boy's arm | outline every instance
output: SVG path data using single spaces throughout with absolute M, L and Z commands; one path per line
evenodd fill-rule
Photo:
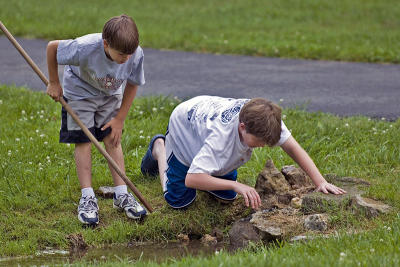
M 58 73 L 57 51 L 59 41 L 57 40 L 53 41 L 50 41 L 47 46 L 46 52 L 49 77 L 49 82 L 46 93 L 56 101 L 59 101 L 63 94 L 63 92 L 60 83 Z
M 111 133 L 111 137 L 115 146 L 118 146 L 121 140 L 122 132 L 123 127 L 125 119 L 128 113 L 134 99 L 135 98 L 138 87 L 138 85 L 134 85 L 129 83 L 127 83 L 125 88 L 121 105 L 120 109 L 116 116 L 103 126 L 101 130 L 104 130 L 110 127 L 111 127 L 112 132 Z
M 258 209 L 261 205 L 261 201 L 260 197 L 255 188 L 246 185 L 235 181 L 223 179 L 211 176 L 205 173 L 187 173 L 185 180 L 185 184 L 187 187 L 202 190 L 209 190 L 207 191 L 216 190 L 232 190 L 242 195 L 245 201 L 246 206 L 249 206 L 250 202 L 252 209 Z
M 328 194 L 329 192 L 335 194 L 342 194 L 346 193 L 344 190 L 334 185 L 327 182 L 321 174 L 316 166 L 313 161 L 307 153 L 297 142 L 291 135 L 286 142 L 280 146 L 299 166 L 303 169 L 312 180 L 317 187 L 316 191 L 320 191 L 324 193 Z

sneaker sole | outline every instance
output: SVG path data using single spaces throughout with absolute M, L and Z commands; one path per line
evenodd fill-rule
M 81 223 L 85 225 L 98 225 L 99 221 L 98 219 L 97 222 L 87 222 L 82 219 L 84 218 L 80 218 L 82 217 L 78 215 L 78 218 Z
M 145 216 L 146 218 L 147 213 L 143 214 L 144 215 L 137 216 L 127 215 L 129 214 L 125 212 L 126 216 L 131 219 L 138 220 L 140 220 L 144 218 Z M 122 212 L 122 211 L 126 211 L 124 209 L 119 207 L 120 206 L 116 206 L 113 202 L 113 208 L 114 208 Z

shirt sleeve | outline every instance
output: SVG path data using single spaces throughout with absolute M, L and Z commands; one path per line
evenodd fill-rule
M 220 169 L 216 155 L 216 151 L 211 147 L 209 143 L 206 142 L 194 158 L 189 168 L 188 173 L 205 173 L 210 174 Z
M 78 66 L 79 64 L 79 46 L 77 40 L 73 40 L 69 39 L 71 40 L 61 40 L 59 43 L 57 50 L 57 63 L 60 65 L 73 65 Z
M 291 135 L 291 133 L 287 128 L 283 121 L 281 121 L 281 131 L 280 140 L 278 142 L 275 146 L 280 146 L 286 142 L 287 140 Z
M 143 64 L 144 56 L 142 50 L 140 50 L 140 56 L 138 60 L 137 61 L 135 60 L 137 62 L 136 67 L 135 69 L 134 67 L 130 75 L 127 80 L 130 84 L 141 85 L 145 84 L 144 71 Z

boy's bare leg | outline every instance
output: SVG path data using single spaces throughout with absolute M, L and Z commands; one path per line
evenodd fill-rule
M 92 162 L 91 161 L 91 144 L 90 142 L 88 143 L 83 143 L 75 144 L 75 151 L 74 153 L 76 165 L 77 175 L 82 189 L 85 188 L 91 187 L 92 182 L 91 169 Z
M 105 147 L 106 151 L 117 164 L 121 171 L 125 172 L 124 160 L 121 143 L 117 145 L 119 146 L 114 146 L 111 139 L 111 135 L 107 135 L 103 140 Z M 108 164 L 115 186 L 124 185 L 126 184 L 119 175 L 114 169 L 110 163 L 108 163 Z
M 153 158 L 158 162 L 159 173 L 161 185 L 163 189 L 163 191 L 166 191 L 166 182 L 165 184 L 166 178 L 166 173 L 167 165 L 166 156 L 165 143 L 163 138 L 159 138 L 154 141 L 152 153 Z

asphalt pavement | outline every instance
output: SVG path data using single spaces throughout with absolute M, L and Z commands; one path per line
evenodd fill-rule
M 276 102 L 285 107 L 291 107 L 300 106 L 309 111 L 319 111 L 332 113 L 342 116 L 363 115 L 380 119 L 395 120 L 400 117 L 400 65 L 325 61 L 303 60 L 227 55 L 204 54 L 187 52 L 149 49 L 144 49 L 145 58 L 144 63 L 146 84 L 139 88 L 138 95 L 169 95 L 187 98 L 203 94 L 240 98 L 264 97 Z M 33 90 L 46 90 L 42 82 L 12 45 L 5 36 L 0 36 L 0 83 L 27 87 Z M 45 53 L 47 41 L 34 39 L 24 39 L 16 38 L 19 42 L 43 72 L 47 75 L 47 69 Z M 59 74 L 62 75 L 62 67 Z

